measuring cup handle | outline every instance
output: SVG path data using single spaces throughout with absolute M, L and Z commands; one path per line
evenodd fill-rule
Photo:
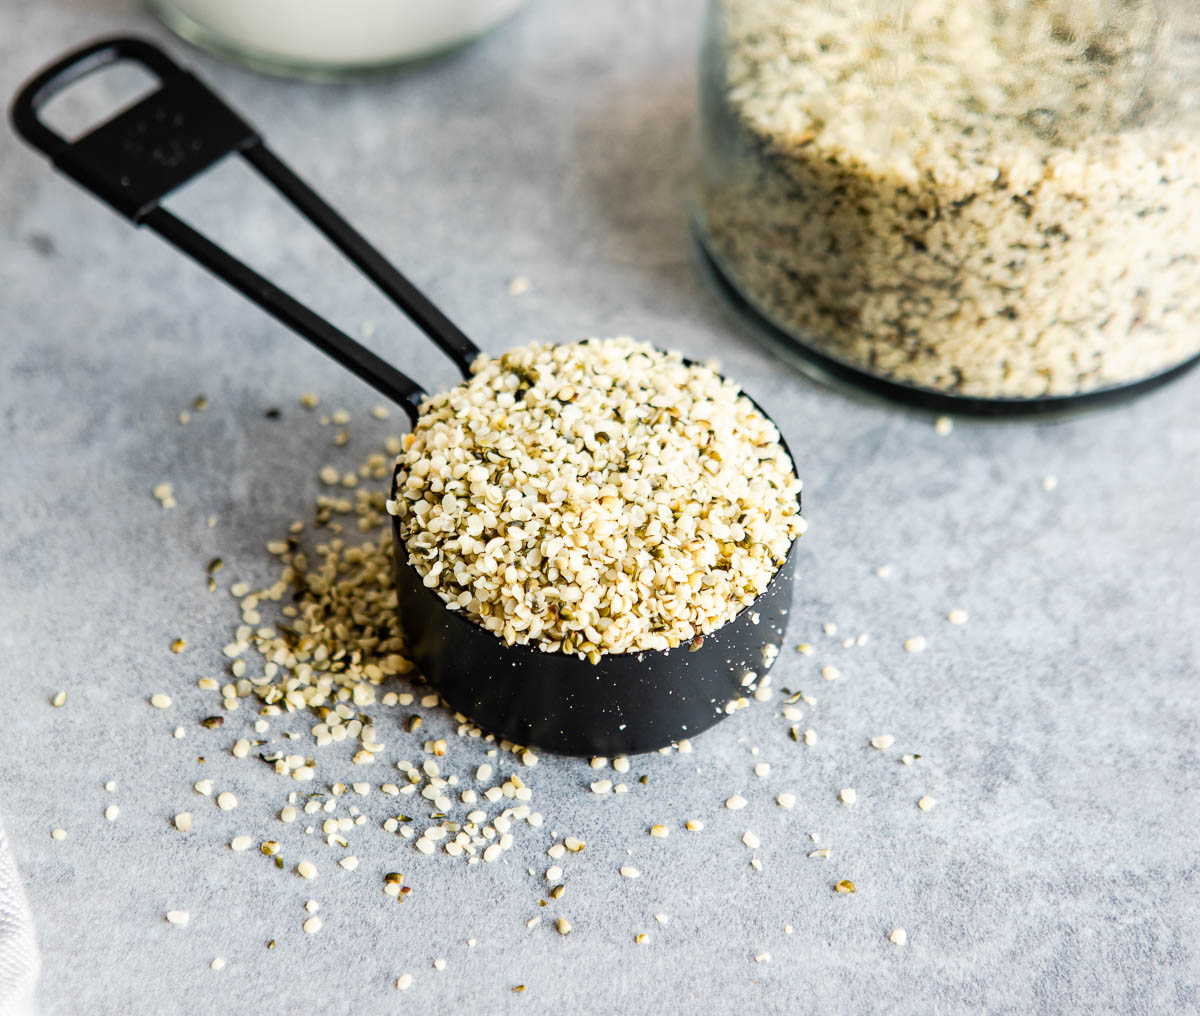
M 258 135 L 212 91 L 153 44 L 138 38 L 118 37 L 99 40 L 68 54 L 28 82 L 15 97 L 9 113 L 14 128 L 29 144 L 50 156 L 54 166 L 131 220 L 139 223 L 167 195 L 230 153 L 243 151 L 261 142 Z M 63 138 L 41 121 L 40 112 L 52 98 L 91 73 L 125 60 L 140 65 L 157 77 L 160 86 L 145 98 L 72 142 Z
M 207 87 L 150 42 L 129 36 L 102 39 L 72 52 L 35 76 L 17 93 L 9 112 L 18 135 L 51 158 L 53 165 L 136 224 L 148 227 L 401 406 L 415 425 L 424 392 L 419 385 L 162 207 L 164 197 L 229 154 L 239 153 L 351 259 L 466 371 L 478 350 L 425 297 L 263 145 L 260 136 Z M 156 76 L 159 88 L 74 141 L 63 138 L 41 121 L 41 110 L 56 95 L 89 74 L 124 60 L 139 64 Z
M 181 72 L 181 68 L 157 47 L 143 40 L 131 37 L 103 38 L 70 53 L 32 78 L 20 91 L 12 103 L 10 115 L 14 128 L 28 143 L 54 158 L 69 143 L 39 120 L 41 109 L 60 92 L 89 74 L 120 61 L 136 62 L 154 73 L 160 81 Z

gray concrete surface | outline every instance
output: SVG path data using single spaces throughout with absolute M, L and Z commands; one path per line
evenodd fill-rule
M 270 575 L 264 543 L 311 509 L 321 464 L 353 462 L 386 427 L 366 418 L 373 393 L 147 235 L 139 235 L 16 143 L 0 136 L 0 463 L 0 672 L 4 694 L 0 804 L 29 888 L 46 959 L 41 998 L 46 1014 L 369 1012 L 1164 1013 L 1200 1011 L 1200 868 L 1197 863 L 1200 631 L 1200 373 L 1123 407 L 1057 422 L 970 423 L 940 438 L 929 417 L 832 393 L 783 368 L 736 330 L 691 264 L 685 212 L 699 5 L 693 0 L 541 1 L 473 49 L 388 79 L 331 87 L 266 79 L 173 45 L 485 347 L 622 332 L 719 359 L 776 417 L 799 459 L 809 518 L 793 624 L 774 682 L 816 696 L 801 725 L 818 731 L 816 746 L 792 743 L 777 700 L 742 711 L 696 741 L 694 755 L 635 758 L 627 797 L 589 795 L 594 772 L 581 761 L 549 757 L 525 773 L 547 826 L 525 830 L 500 864 L 471 866 L 423 856 L 376 825 L 388 809 L 377 794 L 363 806 L 373 821 L 351 836 L 359 871 L 339 871 L 328 847 L 310 845 L 322 874 L 313 884 L 224 845 L 240 831 L 263 839 L 290 784 L 224 751 L 249 721 L 244 710 L 216 733 L 196 725 L 214 703 L 194 682 L 219 668 L 238 614 L 227 594 L 204 591 L 203 564 L 221 554 L 228 578 Z M 173 202 L 352 330 L 375 321 L 374 347 L 433 386 L 452 381 L 452 367 L 240 169 L 226 166 Z M 104 30 L 167 34 L 126 0 L 0 1 L 0 94 L 56 52 Z M 588 849 L 567 862 L 565 899 L 539 909 L 550 831 L 583 835 Z M 307 388 L 353 413 L 355 440 L 342 451 L 295 400 Z M 222 813 L 189 789 L 203 771 L 240 795 L 238 810 Z M 405 871 L 415 898 L 399 908 L 378 892 L 381 872 Z M 483 758 L 484 745 L 451 738 L 451 767 L 464 775 Z M 337 752 L 324 756 L 317 783 L 362 776 Z M 388 762 L 420 750 L 387 716 Z M 322 901 L 323 932 L 301 934 L 304 900 Z M 163 479 L 175 484 L 180 507 L 165 513 L 149 493 Z M 175 417 L 201 391 L 212 407 L 181 427 Z M 185 807 L 197 816 L 186 838 L 168 824 Z M 176 699 L 166 714 L 145 705 L 156 690 Z M 173 907 L 191 911 L 187 929 L 163 922 Z M 577 929 L 564 939 L 549 925 L 561 912 Z M 887 753 L 866 747 L 882 731 L 897 738 Z M 505 285 L 519 273 L 534 285 L 518 298 Z M 902 640 L 919 632 L 930 648 L 909 655 Z M 809 860 L 814 830 L 833 858 Z M 738 814 L 721 806 L 736 791 L 751 800 Z M 868 645 L 843 650 L 840 638 L 866 631 Z M 858 884 L 853 898 L 831 891 L 841 877 Z M 971 612 L 961 628 L 944 619 L 954 606 Z M 416 981 L 403 996 L 391 984 L 406 970 Z M 772 804 L 784 789 L 798 798 L 791 812 Z M 665 841 L 646 835 L 656 821 L 673 826 Z M 836 801 L 846 785 L 859 792 L 853 809 Z M 763 839 L 756 853 L 740 843 L 747 828 Z M 909 932 L 903 949 L 885 938 L 898 925 Z M 625 862 L 643 870 L 636 882 L 616 874 Z M 843 671 L 834 683 L 817 676 L 827 662 Z M 60 711 L 47 702 L 62 687 L 71 697 Z

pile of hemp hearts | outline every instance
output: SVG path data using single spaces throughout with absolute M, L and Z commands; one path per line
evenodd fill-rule
M 849 0 L 722 0 L 723 38 L 706 87 L 706 162 L 699 203 L 711 251 L 752 303 L 775 323 L 831 357 L 902 383 L 980 398 L 1017 398 L 1073 394 L 1153 376 L 1200 351 L 1200 44 L 1159 21 L 1162 0 L 1038 0 L 916 0 L 908 3 Z
M 404 438 L 396 498 L 386 508 L 399 518 L 409 561 L 445 602 L 505 640 L 599 660 L 601 654 L 672 648 L 724 625 L 761 594 L 805 527 L 798 506 L 800 483 L 774 426 L 735 385 L 711 370 L 627 337 L 557 345 L 532 343 L 496 357 L 480 356 L 468 380 L 425 401 L 416 429 Z

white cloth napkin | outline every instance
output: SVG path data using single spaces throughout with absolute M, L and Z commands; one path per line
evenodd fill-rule
M 40 966 L 31 912 L 17 872 L 15 861 L 8 844 L 2 823 L 0 823 L 0 1016 L 34 1016 L 34 992 Z

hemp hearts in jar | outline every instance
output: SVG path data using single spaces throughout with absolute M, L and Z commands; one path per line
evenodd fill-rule
M 1200 28 L 1188 0 L 712 0 L 701 76 L 703 160 L 697 219 L 704 243 L 726 279 L 793 342 L 872 375 L 907 386 L 987 400 L 1070 396 L 1147 379 L 1200 354 Z

